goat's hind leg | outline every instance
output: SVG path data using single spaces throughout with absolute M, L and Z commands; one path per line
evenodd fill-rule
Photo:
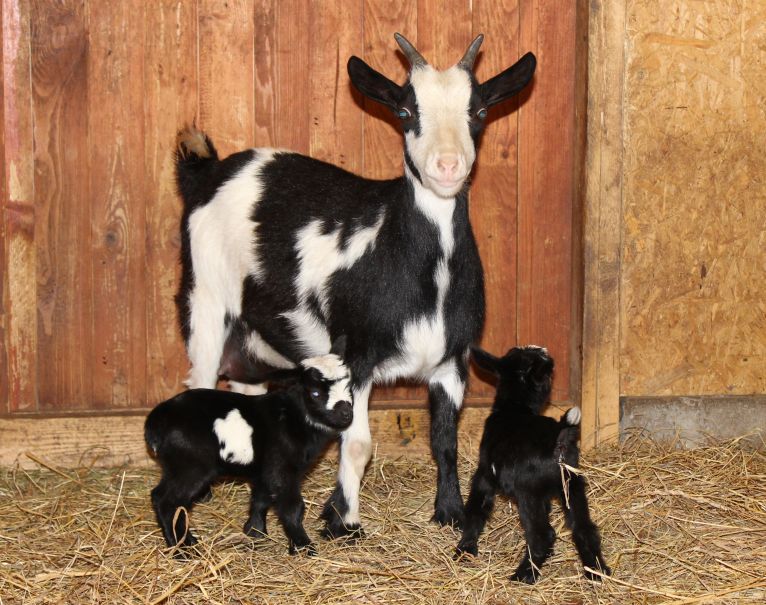
M 303 520 L 305 509 L 305 504 L 300 493 L 300 484 L 285 486 L 283 492 L 277 495 L 275 502 L 275 511 L 288 538 L 289 544 L 289 553 L 293 555 L 304 549 L 310 557 L 317 554 L 316 548 L 305 531 L 303 524 Z
M 568 492 L 569 509 L 567 507 L 563 492 L 560 497 L 564 511 L 567 524 L 572 530 L 573 541 L 584 566 L 610 576 L 611 571 L 602 555 L 600 538 L 598 528 L 591 520 L 585 490 L 585 480 L 579 476 L 572 476 L 569 481 Z M 589 580 L 600 581 L 600 576 L 585 570 L 584 574 Z
M 550 501 L 530 496 L 525 494 L 518 498 L 518 507 L 520 519 L 526 539 L 525 552 L 522 560 L 510 580 L 533 584 L 539 579 L 541 567 L 551 554 L 556 536 L 555 532 L 549 521 Z
M 163 477 L 159 484 L 152 490 L 151 495 L 152 504 L 165 540 L 169 547 L 177 546 L 191 546 L 197 543 L 197 538 L 193 535 L 190 525 L 189 514 L 194 498 L 198 492 L 207 488 L 209 484 L 200 483 L 190 484 L 173 480 Z
M 272 505 L 273 501 L 269 494 L 268 489 L 263 486 L 260 481 L 254 480 L 251 490 L 251 498 L 249 518 L 244 527 L 244 533 L 252 538 L 259 538 L 263 537 L 267 534 L 266 523 L 266 515 L 268 508 Z

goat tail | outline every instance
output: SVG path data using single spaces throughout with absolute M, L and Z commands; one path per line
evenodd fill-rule
M 145 443 L 154 456 L 156 455 L 163 442 L 163 435 L 165 434 L 163 418 L 164 414 L 160 406 L 150 412 L 145 422 L 144 431 Z
M 582 414 L 579 407 L 576 406 L 571 408 L 561 417 L 560 422 L 562 424 L 562 428 L 565 427 L 570 427 L 579 426 L 581 419 Z
M 206 182 L 209 170 L 218 163 L 219 159 L 217 151 L 210 138 L 203 132 L 192 125 L 184 128 L 178 132 L 176 139 L 176 149 L 175 153 L 176 175 L 178 190 L 186 207 L 191 208 L 201 202 L 201 185 Z

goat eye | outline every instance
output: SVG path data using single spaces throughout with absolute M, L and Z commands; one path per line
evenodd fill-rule
M 482 108 L 477 111 L 476 115 L 479 119 L 484 120 L 487 116 L 488 112 L 486 108 Z
M 312 389 L 310 393 L 311 397 L 314 398 L 319 398 L 321 395 L 320 391 L 317 389 Z
M 411 117 L 411 115 L 410 111 L 406 108 L 403 107 L 398 110 L 397 114 L 399 118 L 403 120 Z

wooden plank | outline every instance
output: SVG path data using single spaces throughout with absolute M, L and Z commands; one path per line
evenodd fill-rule
M 346 66 L 349 56 L 362 54 L 363 48 L 363 17 L 361 0 L 322 0 L 310 4 L 310 22 L 312 23 L 309 54 L 310 58 L 309 74 L 310 92 L 309 104 L 310 124 L 310 155 L 337 165 L 357 173 L 361 172 L 363 151 L 362 136 L 363 113 L 354 98 L 358 95 L 351 85 Z
M 61 416 L 0 418 L 0 467 L 35 468 L 38 464 L 24 453 L 31 452 L 36 458 L 61 469 L 86 467 L 131 466 L 154 465 L 144 445 L 143 431 L 146 409 L 140 413 L 100 415 L 67 415 Z M 374 455 L 389 457 L 405 456 L 412 457 L 430 457 L 429 432 L 429 413 L 424 409 L 371 410 L 370 419 Z M 485 419 L 489 411 L 486 407 L 469 407 L 462 411 L 458 427 L 459 455 L 475 459 Z M 337 449 L 334 445 L 328 455 L 337 457 Z
M 417 45 L 417 7 L 415 3 L 407 2 L 394 4 L 381 0 L 364 0 L 364 53 L 361 57 L 372 67 L 399 84 L 404 82 L 409 67 L 394 40 L 392 35 L 397 31 Z M 363 126 L 364 154 L 363 175 L 369 178 L 392 178 L 403 174 L 403 141 L 399 125 L 389 109 L 373 101 L 364 98 L 364 122 Z
M 254 137 L 254 34 L 255 30 L 253 1 L 244 0 L 230 0 L 224 3 L 217 0 L 200 0 L 198 4 L 199 28 L 199 113 L 198 124 L 211 135 L 219 152 L 223 156 L 253 145 Z
M 574 166 L 574 87 L 576 3 L 554 3 L 542 0 L 520 3 L 520 49 L 535 51 L 538 60 L 533 89 L 524 95 L 519 112 L 519 163 L 518 280 L 517 298 L 518 338 L 521 343 L 545 345 L 557 361 L 553 398 L 562 402 L 570 396 L 569 379 L 569 337 L 571 330 L 572 262 L 571 258 L 574 184 L 573 178 Z
M 10 318 L 8 311 L 9 305 L 7 288 L 4 279 L 0 279 L 0 414 L 7 414 L 10 410 L 9 390 L 8 385 L 10 375 L 8 371 L 9 366 L 7 328 Z M 6 237 L 7 193 L 5 159 L 5 115 L 4 104 L 5 94 L 4 87 L 0 85 L 0 271 L 7 276 L 8 268 L 6 257 Z M 0 25 L 2 25 L 6 11 L 6 7 L 0 3 Z M 5 34 L 0 26 L 0 49 L 4 49 Z M 0 61 L 0 82 L 5 82 L 4 76 L 4 62 Z
M 82 258 L 92 258 L 94 308 L 90 350 L 86 352 L 88 372 L 92 375 L 93 387 L 91 401 L 71 403 L 70 408 L 137 407 L 146 403 L 146 264 L 145 247 L 146 235 L 144 129 L 143 112 L 146 81 L 144 71 L 144 44 L 135 42 L 144 40 L 144 3 L 117 3 L 94 1 L 89 4 L 88 103 L 92 245 L 87 248 L 75 246 L 69 262 L 76 266 Z M 77 291 L 70 291 L 69 298 L 75 299 Z
M 514 99 L 491 110 L 474 167 L 470 214 L 484 269 L 486 305 L 486 319 L 481 346 L 496 354 L 502 354 L 518 342 L 516 310 L 517 244 L 518 132 L 518 102 Z M 480 0 L 473 3 L 473 35 L 485 34 L 483 50 L 477 61 L 475 72 L 478 82 L 484 82 L 514 63 L 522 52 L 518 44 L 518 0 L 499 2 L 492 0 Z M 470 397 L 492 395 L 492 387 L 476 377 L 472 379 Z
M 34 130 L 34 183 L 37 301 L 32 307 L 36 310 L 39 407 L 44 410 L 66 409 L 71 406 L 88 407 L 92 399 L 90 358 L 93 309 L 91 265 L 91 219 L 88 137 L 88 120 L 87 11 L 83 1 L 74 0 L 67 2 L 31 2 L 31 39 Z
M 586 158 L 586 196 L 584 242 L 583 360 L 582 367 L 583 446 L 589 447 L 617 437 L 619 427 L 620 374 L 619 369 L 620 331 L 620 291 L 621 219 L 623 180 L 623 127 L 624 39 L 626 12 L 626 0 L 611 2 L 591 1 L 589 24 L 588 95 L 587 134 L 589 143 Z
M 310 149 L 309 114 L 310 79 L 313 75 L 309 70 L 309 51 L 312 33 L 315 29 L 315 25 L 309 22 L 309 3 L 302 0 L 281 0 L 277 3 L 276 40 L 276 80 L 274 84 L 276 92 L 276 140 L 277 146 L 308 155 Z
M 174 299 L 180 280 L 180 239 L 179 226 L 181 205 L 176 192 L 174 170 L 174 144 L 176 131 L 183 125 L 193 123 L 197 102 L 197 17 L 195 4 L 184 0 L 164 0 L 146 5 L 145 60 L 146 81 L 144 103 L 146 207 L 147 239 L 146 258 L 147 342 L 147 403 L 157 402 L 182 389 L 182 380 L 189 368 L 179 328 Z
M 276 91 L 275 86 L 276 76 L 276 0 L 255 0 L 254 47 L 255 58 L 254 65 L 254 145 L 258 147 L 276 147 L 277 132 L 276 117 Z
M 437 69 L 443 70 L 455 64 L 459 60 L 471 41 L 472 27 L 472 17 L 471 2 L 465 0 L 446 3 L 438 0 L 417 0 L 417 41 L 416 46 L 421 54 Z
M 2 26 L 3 77 L 2 82 L 3 114 L 2 123 L 4 155 L 3 159 L 2 238 L 4 260 L 0 264 L 4 271 L 2 291 L 3 309 L 3 358 L 4 378 L 2 405 L 8 411 L 29 411 L 37 408 L 37 328 L 36 305 L 37 290 L 36 273 L 35 211 L 30 60 L 30 16 L 28 3 L 15 0 L 2 0 Z

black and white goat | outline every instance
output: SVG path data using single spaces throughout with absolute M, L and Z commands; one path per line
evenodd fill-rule
M 578 552 L 584 565 L 607 574 L 611 573 L 602 556 L 598 529 L 590 519 L 583 477 L 564 470 L 563 464 L 576 469 L 579 460 L 580 408 L 570 408 L 558 421 L 538 414 L 550 396 L 554 362 L 544 348 L 530 346 L 510 349 L 504 357 L 498 358 L 480 349 L 473 349 L 473 357 L 479 366 L 498 377 L 497 390 L 491 414 L 487 418 L 480 448 L 480 457 L 466 505 L 466 516 L 463 534 L 457 548 L 457 557 L 464 553 L 477 555 L 477 541 L 493 508 L 496 491 L 516 501 L 526 541 L 524 558 L 510 579 L 533 584 L 539 578 L 539 569 L 551 554 L 556 535 L 549 521 L 551 498 L 559 497 Z M 586 578 L 598 580 L 598 576 L 586 571 Z M 567 475 L 566 488 L 563 479 Z
M 303 360 L 297 369 L 283 370 L 271 376 L 282 388 L 268 394 L 252 396 L 226 391 L 207 389 L 192 389 L 160 404 L 148 415 L 145 426 L 145 440 L 162 468 L 162 478 L 151 494 L 153 506 L 167 545 L 193 545 L 197 541 L 189 528 L 188 511 L 195 500 L 208 491 L 212 482 L 222 476 L 240 477 L 252 482 L 251 514 L 243 529 L 248 536 L 257 537 L 266 532 L 265 520 L 267 509 L 273 505 L 288 538 L 291 554 L 305 547 L 312 555 L 315 551 L 302 525 L 304 510 L 301 488 L 303 476 L 329 441 L 350 425 L 352 418 L 352 399 L 348 369 L 336 354 L 329 354 Z
M 328 352 L 331 340 L 341 333 L 348 334 L 347 362 L 352 373 L 355 408 L 352 426 L 343 433 L 337 486 L 324 509 L 326 537 L 360 533 L 359 488 L 372 449 L 367 410 L 371 384 L 409 378 L 428 383 L 431 418 L 431 447 L 438 469 L 434 519 L 443 524 L 462 522 L 463 508 L 456 469 L 456 418 L 463 401 L 469 345 L 478 339 L 484 320 L 483 271 L 468 216 L 468 180 L 489 108 L 521 91 L 532 78 L 536 63 L 532 53 L 481 85 L 471 71 L 483 37 L 477 37 L 457 64 L 443 71 L 433 69 L 407 40 L 397 34 L 395 38 L 412 66 L 407 81 L 401 87 L 354 56 L 347 63 L 351 81 L 362 94 L 390 108 L 401 121 L 405 141 L 403 177 L 382 181 L 359 177 L 333 165 L 298 154 L 268 149 L 251 149 L 220 159 L 208 136 L 189 128 L 179 134 L 176 177 L 185 208 L 182 223 L 182 286 L 177 300 L 191 366 L 188 386 L 212 388 L 217 380 L 232 321 L 245 325 L 245 353 L 261 365 L 285 369 L 305 357 Z

